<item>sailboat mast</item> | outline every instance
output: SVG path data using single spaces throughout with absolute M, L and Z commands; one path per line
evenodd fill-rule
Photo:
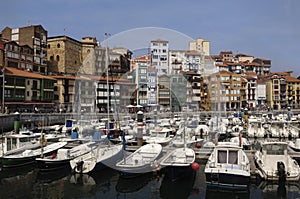
M 108 42 L 107 37 L 108 39 L 108 35 L 109 34 L 105 33 L 106 47 L 105 56 L 106 72 L 106 76 L 107 92 L 107 114 L 108 118 L 107 123 L 107 130 L 109 134 L 109 130 L 110 116 L 110 107 L 109 103 L 110 97 L 109 98 L 110 93 L 109 84 L 108 76 L 109 74 L 108 69 L 109 71 L 108 56 Z

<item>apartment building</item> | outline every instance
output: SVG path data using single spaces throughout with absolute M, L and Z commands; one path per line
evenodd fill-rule
M 296 78 L 292 77 L 292 71 L 288 71 L 286 72 L 274 72 L 269 74 L 266 78 L 267 78 L 266 83 L 266 88 L 267 92 L 266 93 L 268 106 L 274 109 L 275 110 L 282 109 L 286 109 L 287 107 L 296 108 L 300 107 L 300 80 Z
M 27 45 L 20 46 L 17 42 L 13 41 L 8 41 L 6 42 L 0 38 L 0 44 L 1 42 L 0 49 L 0 65 L 5 66 L 7 66 L 21 70 L 32 71 L 33 65 L 33 58 L 34 56 L 33 49 Z
M 257 103 L 258 105 L 257 101 L 258 97 L 257 96 L 257 77 L 256 73 L 252 72 L 248 72 L 243 75 L 243 78 L 245 78 L 247 83 L 246 84 L 246 91 L 245 93 L 246 97 L 247 107 L 251 109 L 252 108 L 256 107 Z
M 170 110 L 170 76 L 165 74 L 163 75 L 158 76 L 158 104 L 166 110 Z
M 14 63 L 12 66 L 8 65 L 5 66 L 19 68 L 25 68 L 33 72 L 43 74 L 47 74 L 48 71 L 47 66 L 47 36 L 48 32 L 40 25 L 31 25 L 33 26 L 28 26 L 24 27 L 16 28 L 5 27 L 2 31 L 1 33 L 2 39 L 6 40 L 7 41 L 12 41 L 16 42 L 19 46 L 23 46 L 28 45 L 33 51 L 33 60 L 32 65 L 26 65 L 28 66 L 23 65 L 17 66 Z
M 200 97 L 202 91 L 201 84 L 202 79 L 200 74 L 194 71 L 189 71 L 187 72 L 183 72 L 183 76 L 186 78 L 187 82 L 186 89 L 187 87 L 187 105 L 188 105 L 190 109 L 199 110 L 200 106 L 201 108 Z
M 169 53 L 169 58 L 170 74 L 178 74 L 182 71 L 193 71 L 197 73 L 203 73 L 204 61 L 203 53 L 193 50 L 170 50 Z
M 32 112 L 35 107 L 39 108 L 37 109 L 49 108 L 50 111 L 53 110 L 54 104 L 53 102 L 54 98 L 54 83 L 57 81 L 54 78 L 35 73 L 28 72 L 24 70 L 20 70 L 15 68 L 9 67 L 4 67 L 5 80 L 5 88 L 1 90 L 1 96 L 3 95 L 2 91 L 4 90 L 5 106 L 12 112 L 18 111 L 25 112 Z M 3 78 L 1 78 L 1 86 L 2 84 Z
M 157 71 L 155 67 L 153 67 L 149 66 L 148 69 L 148 78 L 147 76 L 148 82 L 148 105 L 152 106 L 158 104 L 158 99 L 157 88 L 158 80 Z
M 160 75 L 165 74 L 169 74 L 169 65 L 168 67 L 169 61 L 168 62 L 169 56 L 169 43 L 168 41 L 157 39 L 159 40 L 152 40 L 150 43 L 151 61 L 151 66 L 155 67 L 157 70 L 157 74 Z
M 68 112 L 72 112 L 74 109 L 73 104 L 74 106 L 75 100 L 75 84 L 77 77 L 72 75 L 51 75 L 52 78 L 56 79 L 56 81 L 54 84 L 54 99 L 53 101 L 55 105 L 55 108 L 57 112 L 61 110 Z
M 206 40 L 205 40 L 202 38 L 196 38 L 198 39 L 189 42 L 189 50 L 193 51 L 197 51 L 199 53 L 203 54 L 205 56 L 209 56 L 210 54 L 210 41 Z

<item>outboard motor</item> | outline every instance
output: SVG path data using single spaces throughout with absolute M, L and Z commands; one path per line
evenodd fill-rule
M 83 169 L 83 163 L 85 162 L 82 161 L 80 161 L 76 163 L 76 167 L 78 171 L 81 171 L 78 173 L 82 173 Z
M 286 174 L 285 167 L 284 163 L 280 161 L 281 162 L 277 162 L 277 169 L 279 180 L 278 178 L 278 183 L 285 183 L 286 179 Z

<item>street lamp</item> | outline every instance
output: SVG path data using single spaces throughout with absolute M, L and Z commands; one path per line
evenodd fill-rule
M 5 110 L 5 109 L 4 105 L 5 107 L 4 98 L 5 84 L 5 73 L 4 75 L 5 68 L 3 68 L 5 67 L 1 68 L 1 73 L 0 77 L 2 77 L 2 106 L 1 111 L 3 115 Z

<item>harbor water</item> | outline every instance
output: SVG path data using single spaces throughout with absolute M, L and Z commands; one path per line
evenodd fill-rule
M 163 172 L 152 174 L 146 174 L 134 178 L 126 179 L 120 177 L 118 172 L 109 168 L 105 168 L 91 174 L 73 175 L 69 169 L 61 170 L 53 172 L 41 172 L 37 169 L 32 167 L 10 170 L 0 171 L 0 198 L 23 198 L 37 199 L 44 198 L 64 198 L 68 199 L 75 198 L 118 198 L 122 199 L 137 198 L 149 198 L 154 199 L 158 198 L 183 199 L 187 198 L 191 199 L 200 198 L 251 198 L 255 199 L 268 198 L 272 199 L 277 198 L 300 198 L 300 186 L 299 182 L 289 183 L 282 185 L 275 183 L 272 184 L 257 180 L 252 180 L 248 190 L 240 191 L 216 189 L 208 189 L 206 185 L 204 172 L 205 163 L 200 163 L 200 167 L 198 171 L 186 176 L 185 178 L 177 181 L 171 181 L 165 178 Z

